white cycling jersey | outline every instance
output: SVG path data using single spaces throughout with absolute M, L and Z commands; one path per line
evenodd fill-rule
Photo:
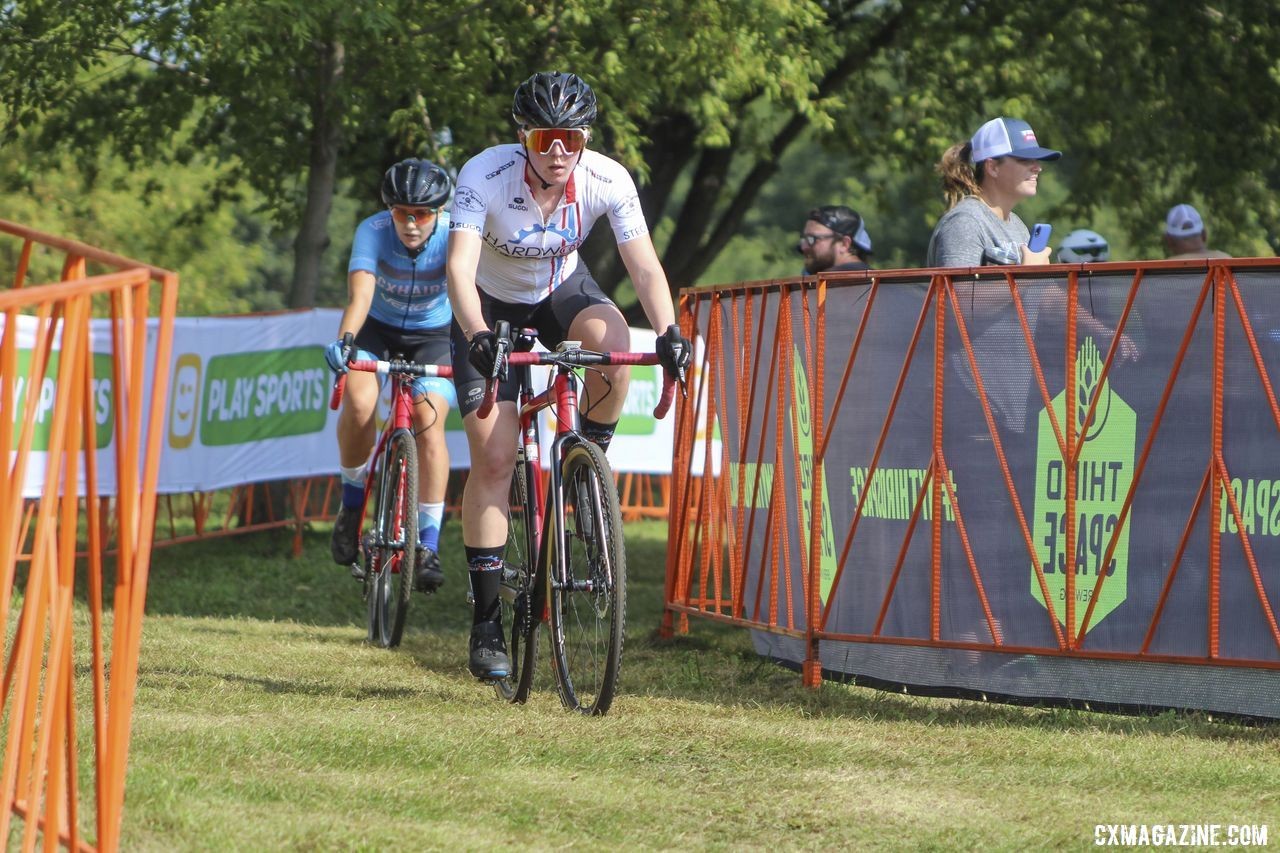
M 478 263 L 476 284 L 486 293 L 504 302 L 534 304 L 543 300 L 578 267 L 578 251 L 597 218 L 606 213 L 619 245 L 648 233 L 633 179 L 621 164 L 601 154 L 584 149 L 568 181 L 560 204 L 545 222 L 525 177 L 526 160 L 520 144 L 505 144 L 489 148 L 469 160 L 459 173 L 449 230 L 469 231 L 480 236 L 485 244 Z

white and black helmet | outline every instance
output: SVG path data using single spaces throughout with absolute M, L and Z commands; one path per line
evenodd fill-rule
M 1058 261 L 1062 263 L 1077 263 L 1100 262 L 1109 260 L 1109 246 L 1105 238 L 1092 230 L 1084 229 L 1079 229 L 1070 233 L 1060 244 L 1058 252 Z

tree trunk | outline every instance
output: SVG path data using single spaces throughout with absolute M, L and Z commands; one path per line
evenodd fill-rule
M 314 307 L 324 253 L 329 244 L 328 221 L 336 185 L 337 162 L 342 133 L 340 105 L 336 93 L 343 77 L 345 53 L 343 44 L 335 40 L 321 46 L 311 107 L 312 122 L 306 199 L 295 243 L 295 264 L 288 304 L 294 308 Z

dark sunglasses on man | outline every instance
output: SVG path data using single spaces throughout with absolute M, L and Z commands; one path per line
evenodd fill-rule
M 817 242 L 845 236 L 837 233 L 831 233 L 823 235 L 802 234 L 797 244 L 796 251 L 802 254 L 805 249 L 813 247 Z

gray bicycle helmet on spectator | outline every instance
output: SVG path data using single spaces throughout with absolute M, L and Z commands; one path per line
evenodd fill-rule
M 515 92 L 511 115 L 519 125 L 526 127 L 557 128 L 577 128 L 591 126 L 597 115 L 596 96 L 589 85 L 575 74 L 556 71 L 535 73 L 521 84 Z
M 395 205 L 438 208 L 448 201 L 453 188 L 452 179 L 443 168 L 427 160 L 411 158 L 403 160 L 389 168 L 384 175 L 381 187 L 381 200 L 389 207 Z
M 1059 246 L 1058 257 L 1059 262 L 1066 263 L 1082 263 L 1107 261 L 1109 257 L 1109 246 L 1106 240 L 1096 232 L 1086 229 L 1079 229 L 1070 233 Z

